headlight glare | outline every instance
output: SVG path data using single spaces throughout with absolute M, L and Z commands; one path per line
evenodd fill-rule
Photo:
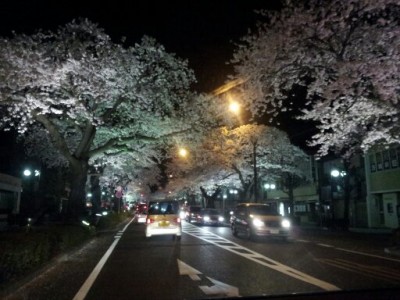
M 290 228 L 291 225 L 289 220 L 285 219 L 281 222 L 282 227 L 286 228 Z
M 258 219 L 253 219 L 253 225 L 257 227 L 260 227 L 264 225 L 264 222 Z

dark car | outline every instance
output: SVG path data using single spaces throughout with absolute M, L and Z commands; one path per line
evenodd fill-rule
M 202 208 L 203 207 L 197 206 L 189 206 L 186 212 L 185 220 L 190 223 L 192 222 L 196 222 L 199 216 L 200 212 Z
M 144 223 L 146 222 L 147 214 L 147 204 L 143 203 L 138 203 L 134 211 L 134 218 L 133 222 L 138 223 Z
M 202 225 L 223 225 L 225 220 L 225 219 L 223 215 L 218 209 L 204 208 L 200 210 L 200 211 L 197 215 L 197 220 L 196 218 L 195 222 Z
M 252 239 L 256 237 L 278 237 L 288 240 L 290 237 L 290 228 L 291 226 L 290 221 L 285 218 L 277 212 L 275 207 L 267 204 L 255 203 L 242 203 L 237 205 L 231 217 L 231 226 L 232 234 L 235 236 L 242 234 L 249 239 Z

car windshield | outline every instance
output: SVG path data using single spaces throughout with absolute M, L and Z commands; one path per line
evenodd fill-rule
M 270 206 L 264 205 L 261 205 L 257 206 L 252 206 L 248 207 L 249 212 L 250 214 L 261 215 L 279 215 L 279 214 L 276 210 L 276 209 Z
M 195 212 L 196 213 L 201 211 L 203 209 L 200 207 L 191 207 L 190 210 L 190 212 Z
M 0 5 L 0 299 L 115 300 L 133 299 L 178 300 L 236 298 L 241 300 L 280 296 L 285 299 L 312 294 L 319 300 L 326 291 L 338 298 L 346 291 L 400 289 L 400 0 L 247 0 L 91 1 L 3 0 Z M 387 296 L 383 294 L 366 296 L 374 300 Z M 343 299 L 361 299 L 365 297 L 343 295 Z M 400 299 L 399 292 L 388 299 Z
M 164 202 L 161 201 L 157 202 L 150 202 L 149 205 L 148 214 L 151 215 L 163 215 L 174 214 L 178 214 L 179 210 L 179 203 L 177 202 Z
M 217 215 L 221 213 L 217 210 L 207 209 L 200 211 L 204 214 L 211 215 Z

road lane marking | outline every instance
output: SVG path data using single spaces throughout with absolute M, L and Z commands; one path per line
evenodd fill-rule
M 199 286 L 200 289 L 207 295 L 223 295 L 229 297 L 240 297 L 238 288 L 224 283 L 214 279 L 210 277 L 207 277 L 214 285 L 210 287 L 206 286 Z
M 336 291 L 341 289 L 334 285 L 316 278 L 280 263 L 268 257 L 262 255 L 238 244 L 219 236 L 204 229 L 201 229 L 193 225 L 184 222 L 183 228 L 183 232 L 190 235 L 207 242 L 238 255 L 279 272 L 294 278 L 328 291 Z M 212 236 L 212 239 L 207 239 L 208 236 Z
M 215 296 L 240 297 L 238 288 L 209 277 L 205 277 L 214 284 L 211 286 L 203 285 L 198 287 L 207 295 L 210 296 L 212 295 Z M 180 275 L 187 275 L 194 281 L 199 281 L 202 279 L 198 275 L 202 274 L 201 272 L 178 259 L 177 258 L 178 267 Z
M 132 222 L 134 218 L 132 218 L 130 222 L 120 231 L 118 232 L 116 236 L 114 236 L 114 241 L 111 245 L 98 263 L 93 270 L 80 289 L 74 297 L 73 300 L 83 300 L 86 296 L 91 287 L 110 256 L 113 251 L 120 240 L 121 237 L 123 233 Z
M 201 272 L 192 267 L 188 265 L 182 261 L 178 259 L 177 258 L 179 273 L 181 275 L 188 275 L 191 279 L 196 281 L 199 280 L 200 280 L 199 274 L 203 274 Z
M 352 272 L 360 274 L 366 276 L 374 278 L 381 279 L 388 281 L 392 283 L 396 283 L 400 282 L 400 272 L 380 266 L 365 265 L 346 260 L 342 259 L 316 259 L 316 261 L 332 266 Z
M 317 245 L 328 248 L 334 248 L 334 246 L 326 244 L 318 243 L 317 244 Z
M 372 257 L 382 259 L 391 261 L 400 262 L 400 259 L 391 258 L 378 255 L 371 254 L 358 251 L 352 250 L 341 248 L 334 248 L 337 250 L 343 251 L 356 254 Z

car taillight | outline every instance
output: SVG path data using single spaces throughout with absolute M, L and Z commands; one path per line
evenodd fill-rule
M 151 218 L 147 218 L 146 221 L 147 224 L 154 223 L 155 221 L 155 220 Z
M 181 218 L 177 217 L 179 218 L 175 218 L 174 220 L 176 223 L 180 223 L 181 222 Z

